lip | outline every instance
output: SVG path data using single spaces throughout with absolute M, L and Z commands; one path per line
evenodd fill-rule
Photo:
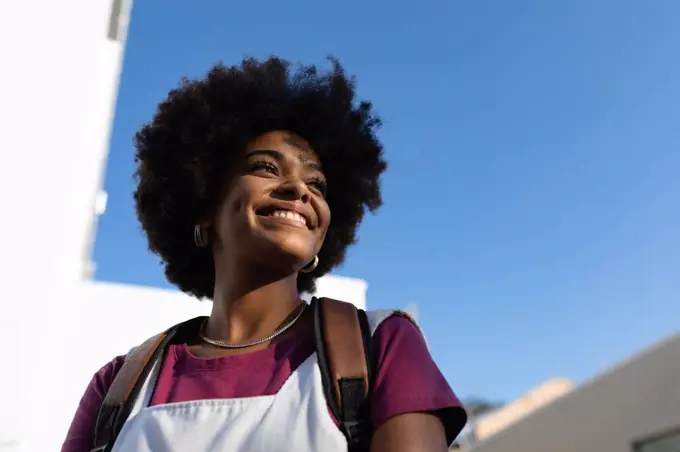
M 311 229 L 315 226 L 312 220 L 312 215 L 301 205 L 299 203 L 283 201 L 274 201 L 255 209 L 255 214 L 261 217 L 267 218 L 284 223 L 300 227 L 300 225 L 291 220 L 281 217 L 274 217 L 269 215 L 272 211 L 281 210 L 295 212 L 302 216 L 305 220 L 307 228 Z

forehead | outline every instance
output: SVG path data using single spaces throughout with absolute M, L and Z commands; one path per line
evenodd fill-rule
M 285 131 L 272 131 L 260 135 L 249 143 L 246 148 L 246 152 L 258 150 L 272 150 L 277 151 L 283 154 L 287 157 L 295 158 L 306 164 L 309 163 L 320 163 L 319 157 L 308 142 L 303 138 L 291 132 Z

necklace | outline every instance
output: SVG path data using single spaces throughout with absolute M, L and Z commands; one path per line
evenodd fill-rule
M 266 342 L 280 335 L 292 327 L 295 323 L 302 315 L 308 303 L 303 302 L 301 307 L 297 315 L 287 323 L 268 336 L 260 339 L 249 342 L 237 344 L 228 343 L 224 341 L 214 340 L 207 337 L 204 332 L 207 325 L 208 317 L 203 322 L 199 330 L 199 337 L 205 342 L 218 347 L 230 349 L 237 349 L 246 348 Z

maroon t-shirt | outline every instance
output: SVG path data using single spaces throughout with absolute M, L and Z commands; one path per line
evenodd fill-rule
M 215 358 L 200 358 L 192 354 L 186 344 L 170 346 L 158 378 L 151 405 L 207 399 L 252 397 L 276 394 L 293 371 L 314 352 L 313 336 L 293 337 L 274 343 L 270 347 L 249 353 Z M 371 400 L 371 420 L 375 429 L 394 416 L 414 412 L 428 412 L 437 414 L 444 423 L 450 444 L 464 426 L 465 418 L 461 404 L 432 359 L 422 335 L 414 324 L 402 316 L 392 316 L 384 321 L 376 330 L 373 336 L 372 346 L 376 348 L 378 359 L 376 378 Z M 62 452 L 85 452 L 93 448 L 93 430 L 99 408 L 108 389 L 126 357 L 120 355 L 100 369 L 94 376 L 81 400 L 62 448 Z

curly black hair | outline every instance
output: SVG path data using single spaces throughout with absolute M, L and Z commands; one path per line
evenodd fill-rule
M 225 176 L 251 140 L 269 131 L 286 130 L 301 136 L 309 143 L 320 158 L 329 187 L 326 198 L 332 213 L 332 221 L 319 254 L 319 264 L 313 272 L 299 274 L 298 291 L 311 293 L 315 288 L 315 280 L 344 261 L 346 248 L 356 241 L 356 230 L 366 210 L 375 211 L 382 203 L 379 179 L 386 166 L 382 146 L 376 135 L 381 123 L 370 102 L 355 102 L 355 83 L 336 59 L 329 57 L 332 68 L 323 72 L 315 66 L 298 66 L 293 70 L 290 63 L 274 56 L 262 61 L 249 58 L 234 66 L 215 65 L 203 79 L 183 79 L 160 104 L 151 122 L 144 125 L 135 135 L 136 190 L 134 194 L 138 218 L 148 238 L 149 249 L 161 257 L 167 279 L 181 290 L 200 298 L 212 298 L 214 287 L 214 266 L 210 250 L 196 247 L 193 240 L 193 226 L 211 213 L 219 202 Z

